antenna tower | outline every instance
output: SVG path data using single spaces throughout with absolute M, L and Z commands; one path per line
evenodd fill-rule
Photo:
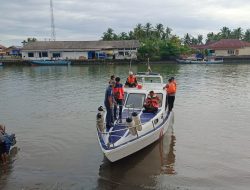
M 51 40 L 54 41 L 56 40 L 55 28 L 54 19 L 53 8 L 53 4 L 52 0 L 50 0 L 50 4 L 51 18 Z

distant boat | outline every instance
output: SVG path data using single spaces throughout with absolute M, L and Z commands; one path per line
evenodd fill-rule
M 214 64 L 223 63 L 223 59 L 218 60 L 214 59 L 201 59 L 203 60 L 195 59 L 197 60 L 191 59 L 176 59 L 177 62 L 183 64 Z
M 55 66 L 59 65 L 57 66 L 66 65 L 70 65 L 71 63 L 70 61 L 64 60 L 33 60 L 32 62 L 31 60 L 31 65 L 37 65 L 44 66 L 42 65 L 47 66 Z

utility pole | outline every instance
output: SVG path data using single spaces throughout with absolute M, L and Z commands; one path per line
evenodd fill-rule
M 53 4 L 52 0 L 50 0 L 50 5 L 51 19 L 51 39 L 52 41 L 56 41 L 55 26 L 54 19 L 53 8 Z

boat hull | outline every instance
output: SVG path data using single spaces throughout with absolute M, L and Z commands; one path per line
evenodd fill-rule
M 70 61 L 62 60 L 35 60 L 31 62 L 32 65 L 47 66 L 51 66 L 49 65 L 54 66 L 58 66 L 56 65 L 61 66 L 70 65 L 71 63 Z
M 177 59 L 176 61 L 181 64 L 218 64 L 223 63 L 223 60 L 211 60 L 205 61 L 201 60 L 203 61 L 195 60 L 183 60 Z
M 114 162 L 130 155 L 146 147 L 159 139 L 165 134 L 167 130 L 170 125 L 173 125 L 174 119 L 174 114 L 175 113 L 171 112 L 168 117 L 167 119 L 162 125 L 151 132 L 147 133 L 147 134 L 137 138 L 137 139 L 120 146 L 116 148 L 107 150 L 103 148 L 102 149 L 102 150 L 104 154 L 107 158 L 109 160 L 112 162 Z M 102 147 L 100 140 L 99 138 L 100 147 L 101 146 Z

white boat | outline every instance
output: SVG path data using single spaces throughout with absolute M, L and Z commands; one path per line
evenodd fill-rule
M 67 66 L 71 64 L 71 62 L 67 60 L 32 60 L 31 63 L 31 65 L 47 66 L 65 66 L 65 65 Z
M 186 64 L 214 64 L 223 63 L 223 59 L 217 59 L 219 60 L 215 59 L 201 59 L 203 60 L 197 59 L 196 60 L 190 59 L 177 59 L 175 60 L 179 63 Z
M 105 120 L 104 122 L 105 115 L 100 110 L 97 116 L 97 134 L 100 147 L 106 157 L 112 162 L 114 162 L 130 155 L 142 149 L 151 144 L 159 139 L 164 135 L 167 130 L 169 125 L 173 125 L 174 119 L 174 115 L 173 111 L 169 112 L 167 111 L 166 102 L 166 91 L 162 88 L 166 85 L 163 83 L 163 79 L 161 75 L 154 73 L 137 73 L 136 77 L 137 77 L 138 84 L 137 88 L 124 88 L 125 93 L 125 97 L 123 109 L 122 114 L 122 122 L 115 121 L 114 126 L 109 129 L 105 129 Z M 143 104 L 147 96 L 152 89 L 160 99 L 160 103 L 159 108 L 157 113 L 143 113 Z M 130 120 L 126 118 L 132 118 L 132 122 L 128 121 Z

